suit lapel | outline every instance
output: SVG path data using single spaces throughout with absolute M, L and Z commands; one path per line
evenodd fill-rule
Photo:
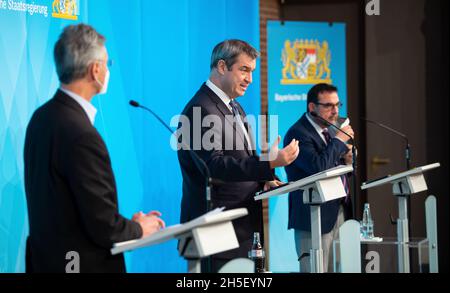
M 234 120 L 234 116 L 233 115 L 229 109 L 223 102 L 205 83 L 202 87 L 202 88 L 212 100 L 216 105 L 219 111 L 223 114 L 224 118 L 224 120 L 232 126 L 234 130 L 239 136 L 244 146 L 247 145 L 246 138 L 245 140 L 245 135 L 241 127 L 237 126 L 237 121 Z M 250 156 L 253 154 L 248 145 L 245 149 Z M 239 104 L 239 110 L 241 114 L 242 117 L 244 117 L 242 114 L 242 109 Z
M 301 117 L 305 120 L 303 124 L 312 135 L 312 137 L 317 145 L 319 145 L 321 149 L 323 149 L 327 148 L 327 144 L 324 141 L 320 136 L 316 130 L 305 116 L 303 117 Z M 339 165 L 339 161 L 335 161 L 333 165 L 337 166 Z
M 309 132 L 311 133 L 313 140 L 314 138 L 315 143 L 321 146 L 321 148 L 326 148 L 327 145 L 325 143 L 311 123 L 309 121 L 306 116 L 306 113 L 302 116 L 301 121 L 301 122 L 308 131 Z

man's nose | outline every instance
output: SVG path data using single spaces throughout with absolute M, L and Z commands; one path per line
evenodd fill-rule
M 252 83 L 252 72 L 251 72 L 246 76 L 246 80 L 249 84 Z
M 338 114 L 339 110 L 339 107 L 335 105 L 333 105 L 332 110 L 332 114 Z

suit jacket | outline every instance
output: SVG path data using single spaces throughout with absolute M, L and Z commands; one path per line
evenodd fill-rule
M 180 119 L 179 131 L 189 129 L 189 145 L 206 163 L 211 173 L 211 177 L 222 180 L 225 184 L 215 185 L 212 189 L 212 202 L 214 208 L 224 206 L 228 209 L 244 207 L 248 209 L 248 215 L 232 222 L 240 245 L 239 248 L 215 255 L 214 258 L 230 259 L 241 257 L 247 257 L 253 240 L 253 232 L 263 232 L 262 219 L 262 202 L 253 200 L 255 193 L 261 189 L 265 181 L 274 179 L 273 174 L 268 161 L 261 161 L 254 151 L 244 147 L 244 135 L 241 128 L 237 125 L 232 123 L 233 117 L 232 113 L 223 102 L 207 85 L 203 84 L 196 94 L 188 103 L 182 113 L 190 122 L 187 128 Z M 186 150 L 181 150 L 177 152 L 183 179 L 183 194 L 181 206 L 181 222 L 186 222 L 206 213 L 205 178 L 193 160 L 190 153 Z M 213 127 L 198 127 L 195 122 L 194 113 L 200 114 L 202 120 L 209 115 L 214 115 L 209 117 L 216 120 Z M 209 150 L 198 142 L 198 138 L 204 138 L 208 136 L 208 132 L 216 135 L 208 139 L 215 147 Z M 252 132 L 250 126 L 246 124 L 250 137 Z M 239 106 L 240 114 L 245 117 L 243 109 Z M 197 140 L 192 140 L 196 132 L 202 136 L 197 135 Z
M 288 131 L 284 140 L 284 145 L 289 144 L 294 138 L 300 141 L 300 153 L 296 160 L 290 165 L 285 167 L 289 182 L 296 181 L 341 164 L 341 158 L 348 150 L 346 144 L 334 137 L 327 146 L 315 129 L 308 120 L 305 113 Z M 311 231 L 310 209 L 308 205 L 303 204 L 303 198 L 302 191 L 297 190 L 289 194 L 289 217 L 288 228 L 306 231 Z M 334 226 L 337 219 L 341 199 L 338 199 L 321 204 L 321 225 L 322 235 L 330 232 Z M 344 210 L 349 210 L 345 206 Z
M 121 216 L 118 211 L 116 186 L 109 156 L 106 146 L 83 109 L 75 100 L 58 90 L 52 99 L 35 111 L 27 128 L 24 152 L 25 174 L 25 188 L 28 208 L 29 226 L 29 236 L 27 243 L 26 268 L 27 272 L 65 272 L 66 265 L 72 259 L 66 260 L 67 251 L 76 251 L 80 256 L 80 272 L 126 272 L 123 255 L 111 255 L 110 250 L 113 243 L 142 237 L 142 230 L 140 225 Z

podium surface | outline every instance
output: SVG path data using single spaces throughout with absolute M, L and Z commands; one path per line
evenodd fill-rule
M 140 248 L 162 243 L 169 240 L 182 237 L 189 233 L 195 229 L 205 227 L 210 227 L 226 223 L 231 223 L 230 221 L 248 214 L 247 208 L 242 208 L 224 211 L 223 208 L 218 208 L 190 221 L 183 224 L 179 224 L 168 227 L 147 237 L 118 243 L 115 243 L 111 251 L 112 255 Z M 236 237 L 233 229 L 235 244 L 234 246 L 238 245 Z
M 426 171 L 434 169 L 440 167 L 440 163 L 435 163 L 427 165 L 423 166 L 414 168 L 410 170 L 393 175 L 389 175 L 377 180 L 367 183 L 366 182 L 362 183 L 361 189 L 363 190 L 383 185 L 389 183 L 395 184 L 403 180 L 406 180 L 407 185 L 413 187 L 408 190 L 404 190 L 401 192 L 409 192 L 404 194 L 410 194 L 419 192 L 427 190 L 426 183 L 421 175 Z M 395 189 L 394 192 L 398 192 Z
M 315 174 L 293 182 L 287 184 L 280 187 L 256 193 L 255 200 L 260 200 L 283 194 L 289 193 L 301 189 L 307 189 L 307 186 L 321 180 L 327 179 L 333 177 L 335 177 L 349 173 L 353 171 L 353 168 L 350 166 L 345 166 L 341 165 Z M 345 196 L 340 194 L 342 192 L 336 192 L 336 190 L 332 191 L 324 202 Z

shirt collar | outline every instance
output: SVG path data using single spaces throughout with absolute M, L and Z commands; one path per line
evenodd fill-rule
M 307 113 L 306 116 L 308 120 L 324 142 L 326 143 L 325 136 L 324 138 L 323 131 L 327 128 L 323 128 L 320 126 L 311 118 L 309 113 Z
M 232 111 L 231 106 L 228 104 L 232 101 L 231 100 L 228 95 L 224 92 L 212 82 L 208 79 L 206 82 L 206 85 L 218 96 L 227 107 L 230 111 Z
M 92 125 L 94 125 L 95 118 L 97 111 L 97 109 L 89 102 L 85 100 L 85 99 L 71 91 L 63 88 L 64 87 L 60 87 L 60 90 L 76 101 L 83 109 L 87 115 Z

